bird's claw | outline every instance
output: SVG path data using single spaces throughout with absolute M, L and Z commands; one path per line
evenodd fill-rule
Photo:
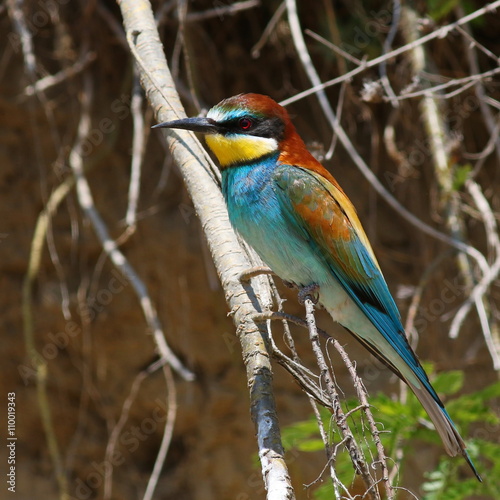
M 320 286 L 314 283 L 303 287 L 299 290 L 298 296 L 299 304 L 304 305 L 306 299 L 310 299 L 314 304 L 317 304 L 319 299 L 319 295 L 318 293 Z

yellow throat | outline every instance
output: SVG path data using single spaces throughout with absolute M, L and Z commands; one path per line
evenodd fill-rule
M 244 163 L 253 161 L 261 157 L 272 153 L 278 150 L 278 144 L 276 140 L 272 138 L 266 138 L 249 135 L 235 135 L 210 134 L 205 137 L 207 144 L 217 158 L 222 168 L 239 163 Z

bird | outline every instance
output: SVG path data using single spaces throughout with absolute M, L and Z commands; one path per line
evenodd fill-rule
M 482 480 L 467 452 L 465 444 L 407 339 L 399 311 L 390 292 L 371 246 L 352 203 L 333 176 L 307 149 L 291 120 L 287 110 L 267 95 L 244 93 L 225 99 L 210 109 L 205 117 L 185 118 L 158 124 L 153 128 L 184 129 L 204 134 L 207 145 L 217 159 L 221 172 L 222 189 L 232 226 L 278 277 L 301 290 L 315 289 L 315 298 L 329 313 L 333 320 L 339 323 L 410 387 L 430 417 L 449 456 L 463 455 L 478 481 Z

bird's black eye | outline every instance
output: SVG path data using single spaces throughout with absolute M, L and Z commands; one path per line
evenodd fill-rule
M 253 122 L 250 118 L 246 117 L 244 117 L 239 120 L 238 124 L 241 130 L 247 131 L 248 130 L 253 126 Z

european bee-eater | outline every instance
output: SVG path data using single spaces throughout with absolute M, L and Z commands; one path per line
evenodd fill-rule
M 462 454 L 479 480 L 479 476 L 466 451 L 464 442 L 408 342 L 399 313 L 353 205 L 332 175 L 310 154 L 291 121 L 287 111 L 268 96 L 256 94 L 241 94 L 222 101 L 209 111 L 206 118 L 196 117 L 161 123 L 157 127 L 189 130 L 205 134 L 207 144 L 218 160 L 221 169 L 223 194 L 227 204 L 230 221 L 236 230 L 255 250 L 276 275 L 301 289 L 316 285 L 319 303 L 324 306 L 330 315 L 409 385 L 431 418 L 448 454 L 452 456 Z

